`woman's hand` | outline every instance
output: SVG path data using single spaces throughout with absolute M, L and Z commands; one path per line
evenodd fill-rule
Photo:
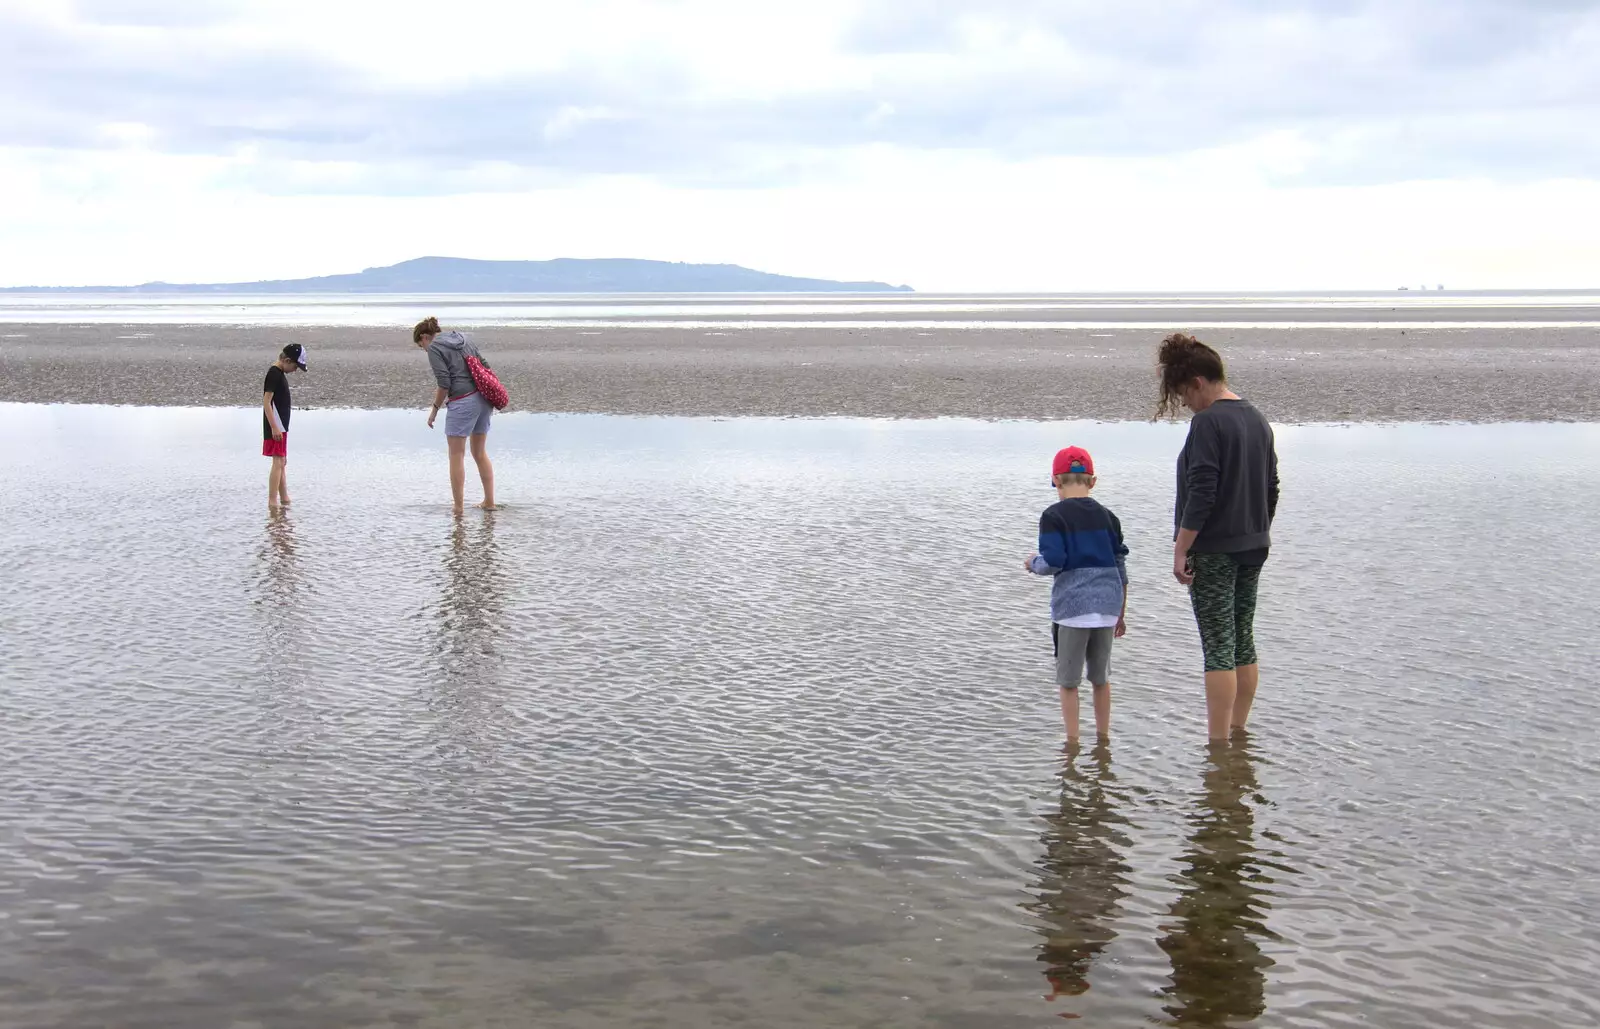
M 1194 575 L 1188 552 L 1181 549 L 1175 549 L 1174 556 L 1173 574 L 1178 582 L 1183 585 L 1188 586 L 1193 583 Z
M 1033 562 L 1039 555 L 1035 554 L 1025 559 L 1023 567 L 1025 571 L 1032 573 L 1033 571 Z
M 427 420 L 427 426 L 430 430 L 434 427 L 435 421 L 438 411 L 438 407 L 436 406 L 430 408 Z
M 1121 639 L 1126 635 L 1127 629 L 1125 618 L 1119 617 L 1114 630 L 1114 638 Z

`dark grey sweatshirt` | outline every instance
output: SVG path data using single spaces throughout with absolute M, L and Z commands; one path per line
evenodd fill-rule
M 1191 550 L 1197 553 L 1237 553 L 1270 547 L 1270 529 L 1279 497 L 1279 482 L 1273 430 L 1264 416 L 1246 400 L 1219 400 L 1193 417 L 1186 442 L 1177 462 L 1176 528 L 1199 531 Z

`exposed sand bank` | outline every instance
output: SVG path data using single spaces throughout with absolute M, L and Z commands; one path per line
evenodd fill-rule
M 1141 325 L 1115 329 L 957 328 L 488 328 L 472 333 L 510 391 L 515 410 L 638 414 L 1141 419 L 1152 413 L 1154 349 L 1167 326 Z M 1600 420 L 1600 328 L 1339 328 L 1212 330 L 1197 333 L 1223 351 L 1236 387 L 1279 421 Z M 295 379 L 297 407 L 426 407 L 433 388 L 426 361 L 403 330 L 336 327 L 287 328 L 138 325 L 13 324 L 0 326 L 0 401 L 234 406 L 258 404 L 263 372 L 284 342 L 298 341 L 310 347 L 311 373 Z

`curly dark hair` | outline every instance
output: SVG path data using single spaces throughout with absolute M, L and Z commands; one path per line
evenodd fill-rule
M 1163 340 L 1158 352 L 1160 392 L 1156 414 L 1157 419 L 1176 416 L 1182 407 L 1181 387 L 1198 377 L 1214 383 L 1226 383 L 1224 364 L 1218 352 L 1192 336 L 1175 332 Z

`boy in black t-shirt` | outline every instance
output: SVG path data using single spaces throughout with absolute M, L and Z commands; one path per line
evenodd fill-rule
M 305 351 L 301 344 L 288 344 L 267 372 L 264 384 L 263 405 L 263 455 L 271 458 L 272 462 L 269 474 L 269 511 L 291 504 L 286 482 L 287 435 L 291 411 L 291 398 L 287 373 L 306 369 Z

